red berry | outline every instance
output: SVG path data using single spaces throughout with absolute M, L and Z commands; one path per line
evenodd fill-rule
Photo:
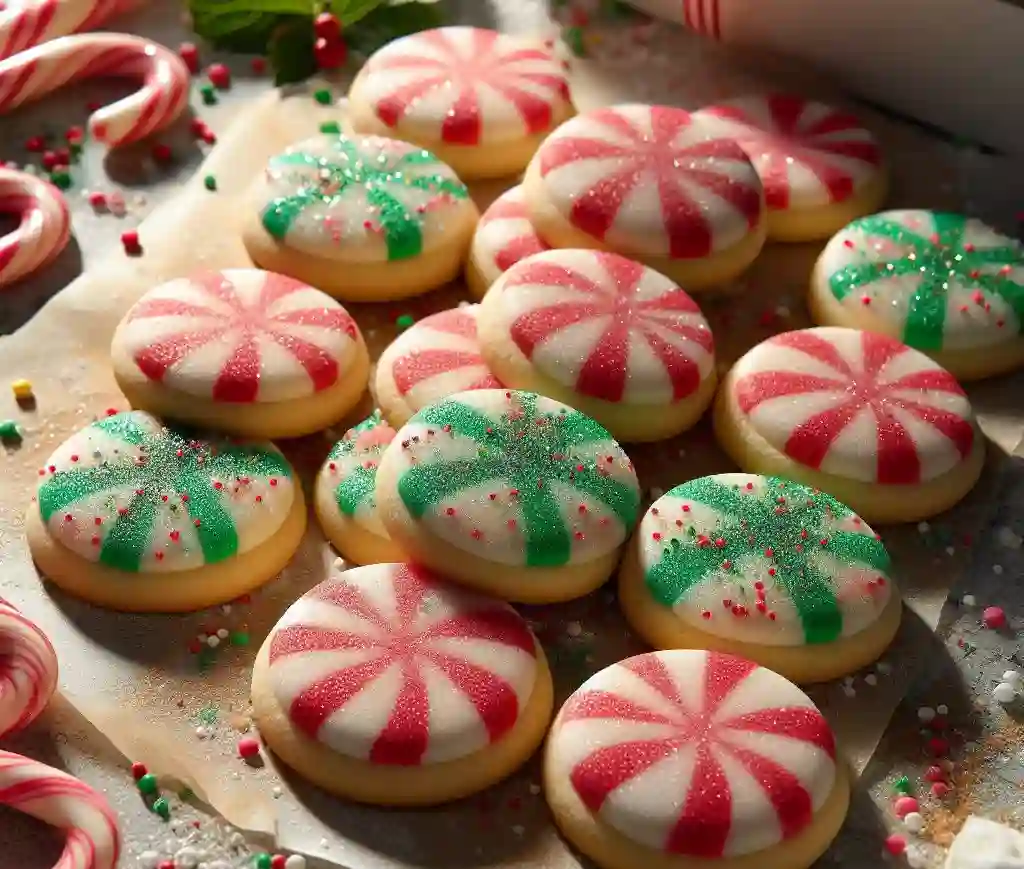
M 147 767 L 142 762 L 136 762 L 131 765 L 131 772 L 134 779 L 139 780 L 148 773 Z
M 199 52 L 197 46 L 188 42 L 183 42 L 178 49 L 178 53 L 191 73 L 198 73 L 200 68 L 199 59 Z
M 259 755 L 260 751 L 259 741 L 252 737 L 245 737 L 240 739 L 237 745 L 239 756 L 245 759 L 250 759 Z
M 207 76 L 212 84 L 219 89 L 226 89 L 230 87 L 231 83 L 231 76 L 230 71 L 227 66 L 221 63 L 215 63 L 210 66 L 207 71 Z
M 333 14 L 329 12 L 322 12 L 315 17 L 314 22 L 314 29 L 317 37 L 324 39 L 330 42 L 336 41 L 340 38 L 341 32 L 341 24 L 338 18 Z
M 314 49 L 315 60 L 319 69 L 326 70 L 332 70 L 340 68 L 345 62 L 347 58 L 347 47 L 343 41 L 330 41 L 320 36 L 316 41 Z

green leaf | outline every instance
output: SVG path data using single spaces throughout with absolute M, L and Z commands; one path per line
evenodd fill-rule
M 337 16 L 343 27 L 346 28 L 364 18 L 382 4 L 386 0 L 330 0 L 329 7 L 333 14 Z
M 268 47 L 268 58 L 275 73 L 275 84 L 279 86 L 303 81 L 315 73 L 317 68 L 314 52 L 315 34 L 312 25 L 312 19 L 302 18 L 291 20 L 279 26 L 275 31 Z
M 368 55 L 386 43 L 402 36 L 443 25 L 446 17 L 444 4 L 435 0 L 391 0 L 384 5 L 377 6 L 345 34 L 346 41 L 353 50 L 363 55 Z

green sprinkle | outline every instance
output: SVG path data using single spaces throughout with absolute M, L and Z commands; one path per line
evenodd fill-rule
M 563 32 L 563 39 L 576 57 L 586 57 L 586 51 L 583 30 L 579 27 L 568 27 Z
M 216 177 L 212 175 L 206 175 L 203 182 L 206 189 L 210 191 L 216 191 L 217 187 Z
M 321 105 L 329 105 L 333 99 L 331 92 L 327 89 L 318 89 L 313 93 L 314 100 Z
M 255 857 L 255 863 L 256 869 L 271 869 L 272 863 L 272 856 L 268 853 L 261 853 Z
M 327 121 L 319 125 L 319 131 L 324 134 L 341 134 L 341 128 L 339 123 L 335 121 Z
M 205 84 L 200 87 L 200 93 L 203 103 L 207 105 L 215 105 L 218 101 L 216 90 L 212 84 Z
M 902 794 L 910 794 L 912 791 L 912 786 L 907 776 L 902 776 L 896 780 L 893 786 L 895 791 Z
M 399 332 L 403 332 L 413 326 L 415 322 L 414 316 L 410 314 L 403 314 L 396 318 L 395 324 Z
M 61 190 L 66 190 L 70 188 L 72 181 L 70 174 L 63 171 L 58 171 L 50 174 L 50 181 Z
M 241 647 L 248 646 L 250 639 L 249 634 L 244 631 L 232 631 L 229 637 L 231 645 Z
M 202 672 L 206 670 L 214 663 L 216 656 L 215 650 L 207 646 L 201 650 L 197 656 L 196 655 L 199 668 Z
M 137 780 L 137 788 L 141 793 L 149 795 L 157 793 L 158 789 L 158 781 L 156 776 L 151 773 L 148 773 Z
M 152 803 L 152 810 L 163 819 L 165 820 L 169 819 L 170 813 L 170 805 L 167 799 L 163 797 L 159 797 Z
M 219 710 L 214 706 L 206 706 L 197 715 L 197 720 L 201 725 L 209 727 L 214 725 L 217 721 L 219 716 Z
M 15 421 L 9 419 L 0 421 L 0 441 L 6 441 L 19 442 L 23 439 L 21 433 Z

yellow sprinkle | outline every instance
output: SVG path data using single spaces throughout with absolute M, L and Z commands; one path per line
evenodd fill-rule
M 16 400 L 27 400 L 33 398 L 33 392 L 32 385 L 27 379 L 21 379 L 11 382 L 11 388 Z

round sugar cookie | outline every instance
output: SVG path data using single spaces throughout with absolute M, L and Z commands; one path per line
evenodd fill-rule
M 253 715 L 261 734 L 273 751 L 305 778 L 342 797 L 383 805 L 424 805 L 451 801 L 481 790 L 516 771 L 543 741 L 554 703 L 551 678 L 543 651 L 523 618 L 505 603 L 461 590 L 418 566 L 391 562 L 335 572 L 291 605 L 268 636 L 255 661 L 252 688 Z
M 594 418 L 620 441 L 655 441 L 671 437 L 693 426 L 710 403 L 717 383 L 712 333 L 697 304 L 670 279 L 641 264 L 612 253 L 580 249 L 548 251 L 525 258 L 502 275 L 482 301 L 478 318 L 482 353 L 491 370 L 505 385 L 534 391 L 565 402 Z
M 31 553 L 42 574 L 70 593 L 101 606 L 117 610 L 143 612 L 178 612 L 198 610 L 235 599 L 265 583 L 284 568 L 299 546 L 306 526 L 306 510 L 301 488 L 284 456 L 271 443 L 247 443 L 197 437 L 192 431 L 166 427 L 149 413 L 134 411 L 101 418 L 67 439 L 39 470 L 39 485 L 27 516 L 26 531 Z
M 390 538 L 378 515 L 375 493 L 377 468 L 382 453 L 395 437 L 396 431 L 384 420 L 379 410 L 345 433 L 330 451 L 317 477 L 314 502 L 317 516 L 326 535 L 344 558 L 357 564 L 369 564 L 399 560 L 403 557 L 401 550 Z
M 582 596 L 603 583 L 615 569 L 620 549 L 637 520 L 640 488 L 630 460 L 605 429 L 582 413 L 559 402 L 528 392 L 498 389 L 463 392 L 422 409 L 398 433 L 381 460 L 377 480 L 378 510 L 390 535 L 414 561 L 427 565 L 464 584 L 505 599 L 526 603 L 554 602 Z
M 475 230 L 465 271 L 466 281 L 473 296 L 480 300 L 502 273 L 525 257 L 549 249 L 547 245 L 533 227 L 530 221 L 522 187 L 517 185 L 498 197 L 483 213 Z
M 347 124 L 360 133 L 392 135 L 432 150 L 466 179 L 503 177 L 521 172 L 545 136 L 573 113 L 564 66 L 548 42 L 471 27 L 447 27 L 414 33 L 386 44 L 369 58 L 350 88 Z
M 827 721 L 808 696 L 782 676 L 746 660 L 713 651 L 675 650 L 642 654 L 614 664 L 591 677 L 571 695 L 557 715 L 547 743 L 544 768 L 545 795 L 559 828 L 578 849 L 606 869 L 806 869 L 824 852 L 842 827 L 849 806 L 850 782 Z
M 251 192 L 250 210 L 243 231 L 243 242 L 256 264 L 301 279 L 341 299 L 352 301 L 388 301 L 421 294 L 447 283 L 459 274 L 478 216 L 477 208 L 454 171 L 432 154 L 408 143 L 376 136 L 356 137 L 327 133 L 297 143 L 272 158 Z
M 641 261 L 692 291 L 729 281 L 747 268 L 757 256 L 766 238 L 764 192 L 754 167 L 740 146 L 730 138 L 716 135 L 711 125 L 681 109 L 655 105 L 628 104 L 597 109 L 570 119 L 545 140 L 526 171 L 523 186 L 531 221 L 540 235 L 553 247 L 607 249 Z
M 651 504 L 631 542 L 620 571 L 619 601 L 632 627 L 654 647 L 710 649 L 740 655 L 800 683 L 827 681 L 851 673 L 877 660 L 893 639 L 901 619 L 901 599 L 890 577 L 890 556 L 874 531 L 850 509 L 827 494 L 790 481 L 753 474 L 731 473 L 697 478 L 674 488 Z
M 874 212 L 884 201 L 888 185 L 880 147 L 872 134 L 853 114 L 817 101 L 784 94 L 752 95 L 702 109 L 695 114 L 717 135 L 733 137 L 747 153 L 756 168 L 765 191 L 768 237 L 773 240 L 798 242 L 825 239 L 853 219 Z
M 418 410 L 455 393 L 473 389 L 490 389 L 502 386 L 487 366 L 481 354 L 477 333 L 477 319 L 478 305 L 466 305 L 431 315 L 416 323 L 385 348 L 378 361 L 375 374 L 374 392 L 386 418 L 395 426 L 403 426 Z
M 823 325 L 850 326 L 890 335 L 927 354 L 961 381 L 1005 373 L 1024 364 L 1024 245 L 971 218 L 955 214 L 918 210 L 888 211 L 854 221 L 832 238 L 820 255 L 812 276 L 809 304 L 814 320 Z
M 321 430 L 343 417 L 361 399 L 369 377 L 369 355 L 355 321 L 336 300 L 294 278 L 255 269 L 228 269 L 173 280 L 150 290 L 130 309 L 115 331 L 111 349 L 115 379 L 133 406 L 167 417 L 242 436 L 272 438 L 301 436 Z
M 923 354 L 887 336 L 853 329 L 826 327 L 781 333 L 755 346 L 736 363 L 723 380 L 715 405 L 715 430 L 719 443 L 743 470 L 796 480 L 829 493 L 871 522 L 901 522 L 922 520 L 948 509 L 964 497 L 979 479 L 984 460 L 984 442 L 968 399 L 954 377 Z

